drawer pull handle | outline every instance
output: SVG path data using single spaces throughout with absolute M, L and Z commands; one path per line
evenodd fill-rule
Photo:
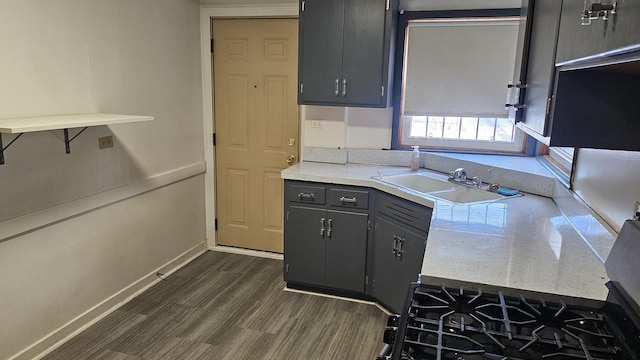
M 357 203 L 357 199 L 356 197 L 348 198 L 343 196 L 339 198 L 339 200 L 341 203 L 350 204 L 355 204 Z
M 327 237 L 330 238 L 331 238 L 332 228 L 332 219 L 328 219 L 327 223 L 328 223 L 327 233 Z
M 325 231 L 325 218 L 321 218 L 320 221 L 321 225 L 320 234 L 321 237 L 324 237 Z
M 313 193 L 304 193 L 302 192 L 298 194 L 299 199 L 304 200 L 314 200 L 314 196 L 315 197 Z

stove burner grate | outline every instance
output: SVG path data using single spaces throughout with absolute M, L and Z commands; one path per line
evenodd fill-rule
M 412 294 L 406 316 L 406 326 L 401 346 L 407 359 L 452 359 L 456 360 L 499 359 L 525 360 L 532 359 L 567 359 L 616 360 L 620 349 L 613 345 L 613 337 L 606 331 L 602 315 L 591 311 L 567 306 L 564 302 L 548 303 L 543 299 L 526 299 L 522 297 L 507 297 L 501 292 L 494 294 L 485 294 L 480 290 L 473 292 L 462 289 L 452 289 L 419 285 Z

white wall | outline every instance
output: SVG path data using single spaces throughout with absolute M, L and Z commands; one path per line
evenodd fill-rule
M 62 130 L 25 134 L 6 150 L 6 165 L 0 165 L 0 328 L 0 359 L 32 357 L 153 281 L 157 270 L 169 271 L 183 261 L 205 249 L 203 125 L 198 2 L 194 0 L 8 0 L 0 2 L 0 124 L 2 118 L 91 112 L 153 115 L 156 121 L 90 128 L 71 143 L 71 154 L 65 154 Z M 98 150 L 98 136 L 114 136 L 114 148 Z M 14 136 L 4 134 L 5 146 Z
M 619 232 L 625 220 L 632 218 L 636 200 L 640 202 L 640 186 L 638 186 L 638 174 L 640 174 L 640 152 L 606 150 L 586 149 L 579 149 L 577 161 L 575 165 L 574 184 L 574 191 L 615 230 Z
M 392 108 L 383 109 L 365 108 L 352 108 L 325 106 L 302 106 L 301 114 L 302 124 L 302 145 L 312 147 L 337 148 L 389 149 L 391 145 Z

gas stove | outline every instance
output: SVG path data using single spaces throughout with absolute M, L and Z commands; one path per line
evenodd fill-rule
M 541 359 L 640 360 L 640 314 L 637 295 L 640 291 L 640 276 L 633 265 L 640 257 L 640 222 L 626 222 L 605 264 L 611 281 L 607 285 L 610 294 L 605 302 L 534 292 L 489 287 L 483 290 L 482 285 L 468 284 L 462 287 L 448 287 L 443 285 L 411 283 L 403 312 L 389 318 L 384 338 L 386 346 L 377 359 L 435 359 L 472 360 L 481 359 L 512 360 Z

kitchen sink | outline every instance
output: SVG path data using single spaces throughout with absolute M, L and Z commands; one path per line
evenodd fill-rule
M 456 184 L 444 179 L 439 179 L 428 175 L 424 173 L 414 173 L 410 174 L 390 175 L 382 175 L 373 178 L 375 179 L 402 188 L 408 189 L 438 200 L 442 200 L 454 203 L 462 203 L 464 204 L 482 202 L 487 202 L 505 198 L 505 196 L 482 189 Z M 442 176 L 435 173 L 434 176 Z
M 441 180 L 429 177 L 425 175 L 417 174 L 403 174 L 401 175 L 383 176 L 381 180 L 392 184 L 411 189 L 418 192 L 427 193 L 438 191 L 455 190 L 455 185 L 445 180 Z
M 429 195 L 436 198 L 445 200 L 457 203 L 467 203 L 489 201 L 500 199 L 505 197 L 502 195 L 484 190 L 459 186 L 456 187 L 458 188 L 454 191 L 435 193 Z

